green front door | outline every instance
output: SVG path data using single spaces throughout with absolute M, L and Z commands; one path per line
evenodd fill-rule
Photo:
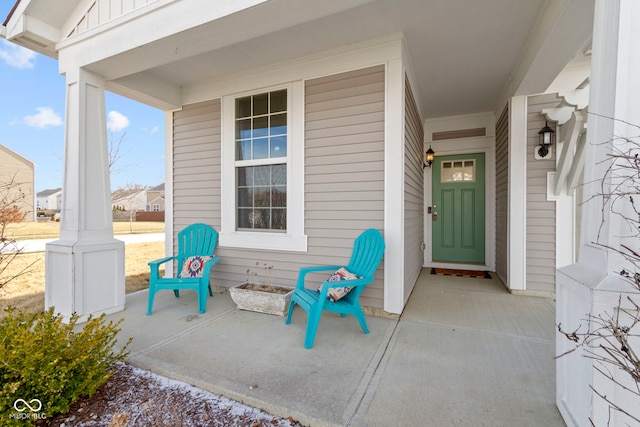
M 484 153 L 436 157 L 433 166 L 433 203 L 431 209 L 432 225 L 432 240 L 433 262 L 485 263 L 485 194 Z

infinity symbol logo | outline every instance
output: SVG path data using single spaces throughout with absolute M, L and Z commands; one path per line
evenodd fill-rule
M 42 402 L 38 399 L 33 399 L 28 402 L 23 399 L 17 399 L 14 403 L 14 409 L 19 412 L 23 412 L 28 409 L 32 412 L 39 412 L 42 408 Z

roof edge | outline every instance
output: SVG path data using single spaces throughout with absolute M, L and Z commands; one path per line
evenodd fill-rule
M 9 13 L 2 24 L 5 28 L 8 23 L 18 6 L 21 1 L 22 0 L 16 0 L 16 1 L 13 6 Z

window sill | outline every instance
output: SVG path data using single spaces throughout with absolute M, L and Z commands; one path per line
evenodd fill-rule
M 220 247 L 240 248 L 249 249 L 284 251 L 307 252 L 307 235 L 301 235 L 297 236 L 281 233 L 257 232 L 247 232 L 237 231 L 235 232 L 221 232 L 219 236 L 219 243 Z

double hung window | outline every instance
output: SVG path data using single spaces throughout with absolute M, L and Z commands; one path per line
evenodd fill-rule
M 272 88 L 222 96 L 222 199 L 220 245 L 241 248 L 293 251 L 307 251 L 307 237 L 304 233 L 304 83 L 300 80 Z
M 235 162 L 237 197 L 237 208 L 236 226 L 237 230 L 287 230 L 287 153 L 288 137 L 287 114 L 287 89 L 236 98 L 235 109 Z

